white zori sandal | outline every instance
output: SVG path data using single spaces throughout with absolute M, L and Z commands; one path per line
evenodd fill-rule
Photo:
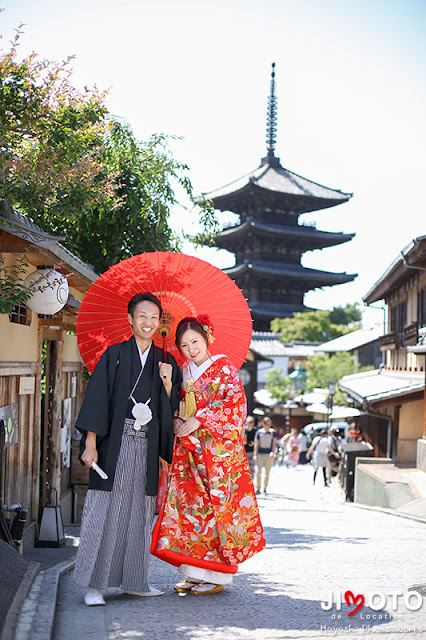
M 190 579 L 186 579 L 177 583 L 174 587 L 174 588 L 177 592 L 184 593 L 191 591 L 191 590 L 194 586 L 199 584 L 199 581 L 194 580 Z
M 105 600 L 100 590 L 94 589 L 88 589 L 84 597 L 84 601 L 87 606 L 105 605 Z

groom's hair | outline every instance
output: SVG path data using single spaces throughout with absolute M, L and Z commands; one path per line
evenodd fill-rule
M 149 301 L 153 303 L 158 307 L 160 314 L 160 319 L 161 319 L 163 312 L 161 304 L 159 299 L 155 295 L 148 292 L 140 292 L 131 298 L 128 304 L 128 312 L 132 317 L 137 304 L 143 301 Z

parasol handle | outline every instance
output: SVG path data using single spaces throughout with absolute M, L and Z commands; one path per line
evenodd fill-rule
M 165 341 L 167 334 L 167 332 L 163 330 L 161 333 L 161 335 L 163 339 L 163 362 L 167 362 L 166 357 L 166 350 Z

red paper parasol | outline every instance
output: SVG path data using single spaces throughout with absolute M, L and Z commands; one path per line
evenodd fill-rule
M 163 309 L 163 318 L 154 340 L 157 346 L 163 347 L 162 333 L 166 333 L 165 344 L 167 349 L 179 362 L 182 358 L 174 343 L 175 331 L 178 323 L 183 317 L 207 314 L 212 322 L 215 341 L 208 346 L 212 355 L 226 353 L 238 370 L 244 361 L 249 348 L 252 332 L 252 320 L 247 302 L 237 285 L 219 269 L 200 259 L 179 253 L 155 252 L 138 255 L 118 263 L 105 272 L 90 288 L 82 301 L 77 320 L 77 339 L 81 356 L 89 371 L 93 371 L 100 357 L 108 346 L 131 338 L 132 333 L 127 317 L 127 303 L 138 292 L 151 292 L 160 299 Z

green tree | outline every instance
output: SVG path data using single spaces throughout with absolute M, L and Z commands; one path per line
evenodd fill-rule
M 13 205 L 18 205 L 23 212 L 39 216 L 53 210 L 57 216 L 64 211 L 68 214 L 97 202 L 109 202 L 111 206 L 115 206 L 113 185 L 116 175 L 100 169 L 99 153 L 109 126 L 104 92 L 86 88 L 81 92 L 71 85 L 71 57 L 59 63 L 41 59 L 34 53 L 20 61 L 18 53 L 22 31 L 18 29 L 10 50 L 0 54 L 0 200 L 7 200 Z M 60 232 L 55 228 L 50 228 L 51 233 Z
M 343 376 L 350 375 L 363 371 L 374 369 L 372 366 L 364 367 L 357 366 L 354 356 L 348 352 L 338 352 L 330 356 L 320 355 L 307 358 L 306 369 L 307 376 L 306 391 L 312 391 L 316 388 L 327 389 L 329 384 L 333 382 L 337 383 Z M 340 390 L 336 388 L 336 394 L 334 398 L 334 404 L 342 405 L 346 405 L 345 396 Z
M 330 313 L 330 319 L 331 323 L 338 325 L 356 325 L 360 323 L 362 319 L 361 311 L 358 303 L 351 304 L 347 303 L 345 307 L 339 306 L 332 309 Z
M 315 388 L 327 388 L 330 382 L 338 382 L 343 376 L 352 374 L 356 372 L 354 356 L 347 352 L 339 352 L 329 357 L 321 355 L 311 357 L 307 359 L 306 368 L 307 377 L 306 390 L 311 391 Z
M 42 228 L 66 229 L 67 246 L 84 260 L 90 262 L 99 274 L 118 261 L 146 251 L 167 250 L 180 250 L 181 238 L 169 227 L 169 218 L 172 208 L 180 206 L 184 216 L 191 216 L 191 211 L 177 200 L 177 189 L 188 202 L 193 201 L 193 192 L 188 167 L 174 158 L 169 149 L 166 135 L 154 135 L 146 142 L 137 141 L 128 123 L 112 120 L 100 154 L 100 165 L 107 175 L 115 174 L 114 195 L 115 206 L 111 207 L 108 202 L 95 202 L 88 209 L 74 211 L 70 216 L 68 212 L 55 213 L 51 210 L 36 217 L 32 216 Z M 217 221 L 213 210 L 207 202 L 201 207 L 196 208 L 206 236 L 217 231 Z
M 0 56 L 0 201 L 11 203 L 46 231 L 65 238 L 64 244 L 100 273 L 119 260 L 144 251 L 161 250 L 179 250 L 181 238 L 172 232 L 168 224 L 171 209 L 179 205 L 177 192 L 183 193 L 183 200 L 193 203 L 192 187 L 187 166 L 173 158 L 164 135 L 154 135 L 146 142 L 137 142 L 129 126 L 111 118 L 105 106 L 105 93 L 86 88 L 81 92 L 71 85 L 71 57 L 61 63 L 42 60 L 35 54 L 19 61 L 18 54 L 21 33 L 19 29 L 10 50 Z M 198 241 L 207 240 L 218 231 L 218 224 L 212 207 L 207 201 L 195 208 L 202 226 Z M 182 206 L 185 215 L 189 215 L 190 209 Z
M 323 310 L 315 310 L 303 312 L 297 312 L 290 318 L 276 318 L 271 323 L 271 330 L 279 334 L 280 339 L 284 344 L 294 340 L 309 342 L 326 342 L 359 328 L 359 325 L 335 324 L 331 319 L 333 311 Z
M 291 380 L 289 376 L 285 376 L 280 369 L 273 369 L 268 370 L 266 373 L 266 380 L 265 387 L 271 394 L 271 396 L 279 402 L 283 403 L 291 398 Z

